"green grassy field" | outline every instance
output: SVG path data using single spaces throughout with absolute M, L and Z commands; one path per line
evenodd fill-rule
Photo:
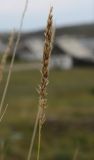
M 93 153 L 94 147 L 94 69 L 75 69 L 66 71 L 52 70 L 49 77 L 50 81 L 48 89 L 48 107 L 46 112 L 47 120 L 43 128 L 42 134 L 41 149 L 41 160 L 72 160 L 74 154 L 77 149 L 79 150 L 78 155 L 78 160 L 94 160 L 94 151 Z M 37 70 L 25 71 L 14 72 L 12 75 L 10 84 L 8 90 L 7 96 L 5 102 L 5 106 L 8 102 L 8 109 L 6 114 L 0 126 L 0 147 L 1 157 L 0 159 L 4 158 L 4 160 L 25 160 L 27 156 L 29 146 L 33 128 L 38 105 L 38 95 L 36 90 L 40 82 L 40 72 Z M 36 140 L 33 153 L 33 160 L 36 159 L 37 145 L 37 134 L 36 136 Z M 5 82 L 7 72 L 4 77 L 4 81 L 1 85 L 0 96 L 2 96 L 3 89 Z

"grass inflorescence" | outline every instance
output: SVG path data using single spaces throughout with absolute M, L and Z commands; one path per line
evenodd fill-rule
M 54 32 L 53 27 L 53 17 L 52 12 L 53 8 L 51 6 L 47 22 L 47 24 L 45 32 L 45 37 L 43 53 L 42 67 L 41 72 L 41 81 L 39 87 L 38 94 L 39 92 L 39 100 L 38 113 L 37 115 L 35 124 L 33 134 L 31 141 L 31 142 L 28 155 L 28 160 L 30 160 L 31 159 L 32 151 L 34 143 L 35 136 L 37 129 L 38 123 L 39 125 L 39 130 L 38 134 L 39 132 L 38 138 L 39 136 L 38 141 L 38 147 L 37 160 L 39 160 L 40 150 L 41 133 L 42 126 L 45 120 L 45 110 L 47 106 L 47 97 L 46 99 L 47 93 L 48 78 L 49 72 L 49 62 L 52 49 L 53 43 L 53 39 L 54 35 L 53 37 Z

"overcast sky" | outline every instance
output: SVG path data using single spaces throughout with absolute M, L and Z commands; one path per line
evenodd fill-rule
M 29 0 L 28 9 L 25 18 L 24 23 L 23 30 L 37 30 L 44 27 L 46 24 L 47 17 L 50 5 L 54 7 L 54 22 L 56 26 L 75 24 L 83 23 L 87 23 L 94 22 L 94 0 Z M 20 20 L 24 6 L 25 2 L 25 0 L 0 0 L 0 31 L 7 31 L 13 29 L 11 28 L 15 28 L 18 29 L 19 27 Z

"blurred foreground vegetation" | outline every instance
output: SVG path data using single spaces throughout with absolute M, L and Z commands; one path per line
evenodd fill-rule
M 87 68 L 83 69 L 77 69 L 67 70 L 69 71 L 52 70 L 50 73 L 50 81 L 48 91 L 48 101 L 47 116 L 47 120 L 43 128 L 42 134 L 41 147 L 41 160 L 72 160 L 75 153 L 78 149 L 78 154 L 77 158 L 80 160 L 94 160 L 94 69 Z M 27 71 L 23 71 L 13 72 L 6 99 L 5 106 L 8 102 L 8 107 L 7 112 L 0 126 L 0 159 L 7 160 L 25 160 L 27 156 L 29 146 L 33 128 L 38 105 L 38 94 L 36 90 L 38 87 L 40 80 L 40 72 L 37 70 L 31 70 Z M 33 153 L 33 160 L 36 159 L 37 145 L 37 134 L 34 148 Z M 5 72 L 4 80 L 0 87 L 1 87 L 0 92 L 0 97 L 2 94 L 7 74 Z

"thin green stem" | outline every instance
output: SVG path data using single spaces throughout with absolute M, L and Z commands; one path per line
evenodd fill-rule
M 41 132 L 42 126 L 39 120 L 39 126 L 38 139 L 38 149 L 37 156 L 37 160 L 39 160 L 40 156 L 40 150 L 41 138 Z
M 28 160 L 30 160 L 32 156 L 32 152 L 34 143 L 35 137 L 37 130 L 39 118 L 40 110 L 38 108 L 38 112 L 36 118 L 33 132 L 30 145 L 28 154 L 27 159 Z
M 79 148 L 76 148 L 75 152 L 73 156 L 73 160 L 77 160 L 77 159 L 79 152 Z

